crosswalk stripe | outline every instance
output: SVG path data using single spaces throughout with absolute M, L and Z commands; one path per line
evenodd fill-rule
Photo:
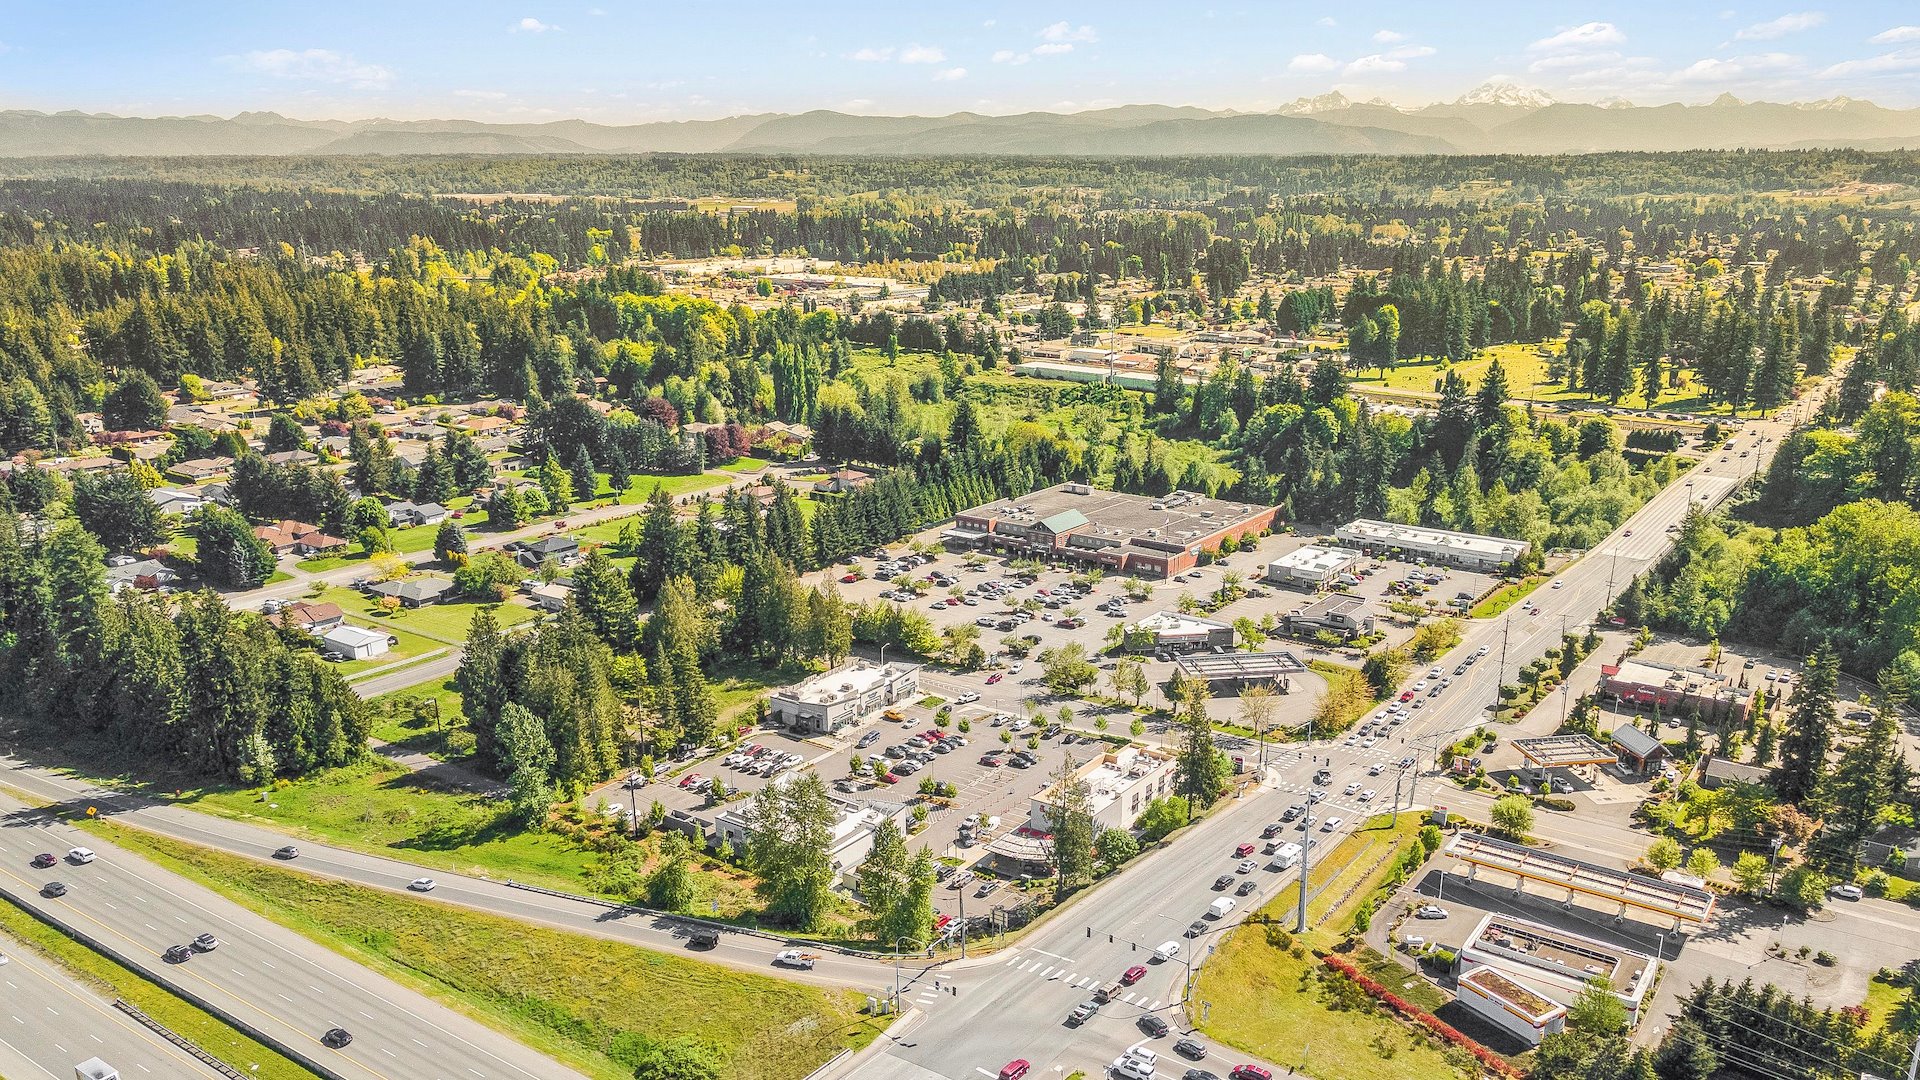
M 1049 965 L 1041 972 L 1041 976 L 1044 978 L 1050 975 L 1055 970 L 1054 966 Z
M 1133 994 L 1129 992 L 1123 996 L 1123 1000 L 1128 1004 L 1135 1004 L 1136 1000 Z
M 1160 1000 L 1155 1000 L 1150 1006 L 1146 1006 L 1148 1011 L 1153 1011 L 1159 1009 L 1161 1005 Z

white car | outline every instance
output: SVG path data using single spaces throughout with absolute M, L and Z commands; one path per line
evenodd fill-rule
M 1321 831 L 1326 832 L 1331 832 L 1338 828 L 1343 822 L 1343 819 L 1339 817 L 1332 817 L 1325 820 L 1322 825 Z
M 1551 584 L 1551 588 L 1556 590 L 1562 588 L 1564 583 L 1562 579 L 1554 579 Z
M 957 696 L 954 700 L 956 704 L 968 704 L 976 702 L 980 699 L 980 695 L 975 692 L 968 691 Z
M 1358 801 L 1363 802 L 1371 802 L 1377 795 L 1377 790 L 1369 788 L 1362 791 L 1358 797 Z
M 1852 884 L 1842 884 L 1833 887 L 1830 891 L 1832 895 L 1844 899 L 1855 901 L 1863 899 L 1864 893 L 1860 886 Z
M 1449 917 L 1449 912 L 1445 908 L 1432 904 L 1421 905 L 1414 913 L 1415 918 L 1425 920 L 1442 920 Z
M 427 877 L 420 877 L 412 880 L 409 885 L 410 890 L 418 892 L 430 892 L 436 888 L 437 883 L 434 879 Z
M 72 863 L 83 864 L 94 862 L 97 857 L 96 853 L 90 849 L 83 847 L 76 847 L 67 852 L 67 857 Z
M 1024 668 L 1024 661 L 1015 661 L 1008 669 L 1010 674 L 1019 674 Z
M 1412 685 L 1411 690 L 1416 693 L 1423 692 L 1428 688 L 1428 683 L 1424 680 L 1418 680 Z
M 1345 788 L 1343 793 L 1347 796 L 1352 796 L 1362 788 L 1359 782 L 1351 782 Z

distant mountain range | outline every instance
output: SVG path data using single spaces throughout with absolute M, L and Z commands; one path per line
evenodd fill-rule
M 1451 102 L 1404 109 L 1379 99 L 1357 103 L 1336 92 L 1298 100 L 1269 113 L 1250 113 L 1145 104 L 1067 114 L 1044 112 L 991 116 L 965 112 L 935 117 L 857 115 L 828 111 L 616 126 L 569 120 L 538 124 L 499 124 L 460 120 L 305 121 L 270 113 L 148 118 L 66 112 L 0 111 L 0 156 L 130 155 L 786 153 L 868 155 L 984 155 L 1416 154 L 1565 153 L 1702 149 L 1852 147 L 1881 150 L 1920 147 L 1920 109 L 1897 110 L 1843 97 L 1806 103 L 1745 102 L 1726 95 L 1706 105 L 1637 106 L 1619 99 L 1593 105 L 1560 102 L 1539 91 L 1495 80 Z

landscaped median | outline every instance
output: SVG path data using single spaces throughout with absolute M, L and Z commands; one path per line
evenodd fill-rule
M 1218 1041 L 1324 1080 L 1417 1080 L 1477 1076 L 1485 1067 L 1471 1049 L 1441 1042 L 1438 1030 L 1399 1019 L 1348 970 L 1370 983 L 1396 979 L 1393 991 L 1414 1012 L 1429 1015 L 1444 1003 L 1444 996 L 1363 946 L 1341 956 L 1333 951 L 1396 873 L 1418 844 L 1425 815 L 1406 813 L 1396 820 L 1382 814 L 1327 851 L 1317 851 L 1309 882 L 1311 931 L 1293 935 L 1297 896 L 1290 888 L 1227 934 L 1197 978 L 1190 1011 L 1200 1030 Z
M 878 1035 L 882 1025 L 859 1014 L 864 997 L 850 990 L 823 989 L 465 909 L 305 874 L 207 849 L 111 822 L 93 822 L 105 836 L 391 978 L 406 983 L 593 1077 L 659 1080 L 786 1080 L 805 1076 L 844 1048 L 861 1048 Z

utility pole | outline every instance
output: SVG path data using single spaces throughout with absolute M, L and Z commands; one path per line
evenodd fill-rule
M 1503 621 L 1502 636 L 1502 646 L 1496 682 L 1495 699 L 1492 708 L 1493 719 L 1497 721 L 1502 702 L 1502 692 L 1504 685 L 1506 664 L 1507 660 L 1509 636 L 1511 625 L 1511 614 Z
M 1313 840 L 1314 802 L 1310 796 L 1305 809 L 1304 830 L 1298 891 L 1296 933 L 1303 934 L 1308 930 L 1308 887 L 1311 864 L 1311 849 Z
M 1562 698 L 1562 718 L 1561 727 L 1564 731 L 1567 723 L 1569 706 L 1571 694 L 1571 669 L 1569 669 L 1567 678 L 1562 680 L 1560 690 Z M 1568 613 L 1563 613 L 1561 617 L 1562 625 L 1562 638 L 1561 647 L 1563 652 L 1571 648 L 1568 638 L 1567 627 Z

